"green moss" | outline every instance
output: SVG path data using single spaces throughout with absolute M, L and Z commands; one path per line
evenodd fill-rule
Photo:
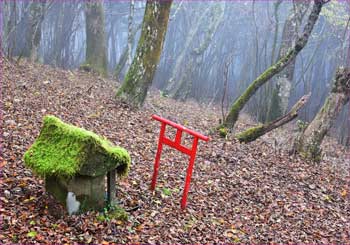
M 126 75 L 124 82 L 115 95 L 135 107 L 141 107 L 145 100 L 148 89 L 151 85 L 161 53 L 164 39 L 167 28 L 168 19 L 170 11 L 171 1 L 162 2 L 154 1 L 149 1 L 146 5 L 141 34 L 136 51 L 136 53 L 131 65 Z
M 71 177 L 76 174 L 82 169 L 85 175 L 98 176 L 104 174 L 111 169 L 116 168 L 119 175 L 127 175 L 130 165 L 130 157 L 128 153 L 125 149 L 119 147 L 115 147 L 107 140 L 90 131 L 64 123 L 59 119 L 53 116 L 45 116 L 44 120 L 44 124 L 39 136 L 32 146 L 28 150 L 24 155 L 24 159 L 26 166 L 32 168 L 34 172 L 43 177 L 48 176 Z
M 233 128 L 238 119 L 240 111 L 242 110 L 245 105 L 261 86 L 267 82 L 275 75 L 279 72 L 285 67 L 289 64 L 293 57 L 295 57 L 299 51 L 292 49 L 287 53 L 287 55 L 282 58 L 275 64 L 271 66 L 267 69 L 252 82 L 239 98 L 235 100 L 235 101 L 230 109 L 229 113 L 226 118 L 224 124 L 226 127 Z
M 128 214 L 123 208 L 118 205 L 113 205 L 115 206 L 110 207 L 109 211 L 108 208 L 105 208 L 103 214 L 101 214 L 97 216 L 97 220 L 101 222 L 113 220 L 127 221 L 128 219 Z
M 310 141 L 309 142 L 305 142 L 304 145 L 300 144 L 299 146 L 299 150 L 298 150 L 300 154 L 303 158 L 311 160 L 315 162 L 320 162 L 322 159 L 322 150 L 320 146 L 321 141 L 318 132 L 314 132 L 314 133 Z
M 297 123 L 298 131 L 301 132 L 302 132 L 307 128 L 308 124 L 308 123 L 301 120 L 297 120 L 296 125 Z
M 97 220 L 100 222 L 103 222 L 107 220 L 105 216 L 106 215 L 101 214 L 97 216 Z
M 271 78 L 279 69 L 279 68 L 281 61 L 277 63 L 277 64 L 270 67 L 261 74 L 257 79 L 252 82 L 244 92 L 233 104 L 228 115 L 225 120 L 224 124 L 226 127 L 233 128 L 238 119 L 240 111 L 242 110 L 245 105 L 249 100 L 261 86 Z
M 240 142 L 244 142 L 247 143 L 253 141 L 257 138 L 263 135 L 264 133 L 264 126 L 262 125 L 254 127 L 247 129 L 247 130 L 240 133 L 235 136 Z
M 128 220 L 128 215 L 126 211 L 122 208 L 119 206 L 117 205 L 112 208 L 114 209 L 111 209 L 108 213 L 108 217 L 111 219 L 126 221 Z
M 224 138 L 226 138 L 228 133 L 228 129 L 225 127 L 220 127 L 219 130 L 219 135 Z

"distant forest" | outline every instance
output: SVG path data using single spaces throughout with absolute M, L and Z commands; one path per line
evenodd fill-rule
M 178 100 L 194 100 L 206 106 L 222 106 L 226 114 L 234 100 L 239 97 L 252 81 L 273 64 L 295 44 L 296 37 L 301 34 L 312 9 L 312 1 L 250 1 L 192 1 L 174 1 L 171 6 L 163 47 L 158 65 L 153 78 L 152 87 L 158 89 L 162 95 L 172 97 Z M 16 60 L 27 57 L 35 61 L 66 69 L 82 68 L 100 57 L 104 53 L 96 46 L 88 47 L 89 23 L 87 16 L 96 16 L 90 20 L 98 22 L 102 38 L 95 42 L 105 42 L 106 56 L 100 58 L 106 60 L 106 75 L 113 77 L 117 81 L 123 81 L 133 61 L 141 34 L 146 2 L 142 1 L 105 1 L 95 6 L 87 7 L 85 1 L 20 1 L 1 1 L 2 52 L 6 57 Z M 338 67 L 350 67 L 350 1 L 330 1 L 323 8 L 306 45 L 288 67 L 261 87 L 249 101 L 245 109 L 255 120 L 264 123 L 275 119 L 294 105 L 300 97 L 311 92 L 311 97 L 299 115 L 300 120 L 311 121 L 323 105 L 332 87 L 332 82 Z M 343 108 L 331 132 L 343 145 L 350 145 L 350 107 L 348 102 Z M 89 49 L 96 54 L 89 58 Z M 278 104 L 278 108 L 272 108 Z

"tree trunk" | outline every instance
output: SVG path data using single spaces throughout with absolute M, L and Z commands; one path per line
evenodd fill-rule
M 307 127 L 297 141 L 296 147 L 296 151 L 300 153 L 304 157 L 316 161 L 321 161 L 321 150 L 320 146 L 324 137 L 341 111 L 344 105 L 349 102 L 350 96 L 350 68 L 345 69 L 343 68 L 339 68 L 336 73 L 334 84 L 332 89 L 330 93 L 323 106 L 313 120 Z
M 5 31 L 5 37 L 7 38 L 3 38 L 2 42 L 3 42 L 2 46 L 3 50 L 7 50 L 7 56 L 12 59 L 12 50 L 16 48 L 16 36 L 14 31 L 17 24 L 17 5 L 16 0 L 15 1 L 7 2 L 4 1 L 3 4 L 9 4 L 8 9 L 9 7 L 9 14 L 8 21 L 4 29 Z
M 102 1 L 98 1 L 86 2 L 85 5 L 85 13 L 86 35 L 86 60 L 84 66 L 86 66 L 102 75 L 107 76 L 107 56 L 106 41 L 104 13 Z
M 117 65 L 116 66 L 114 76 L 117 80 L 120 78 L 120 75 L 127 62 L 128 58 L 128 57 L 132 52 L 134 44 L 136 34 L 141 27 L 143 25 L 138 25 L 137 27 L 128 34 L 128 42 L 123 50 L 123 52 L 120 57 Z
M 124 81 L 117 93 L 117 97 L 118 97 L 134 106 L 140 107 L 143 104 L 147 94 L 148 89 L 152 83 L 152 82 L 160 57 L 167 28 L 170 10 L 172 1 L 156 0 L 147 0 L 140 40 L 139 41 L 135 56 Z
M 309 95 L 304 95 L 292 108 L 287 114 L 279 118 L 274 121 L 267 124 L 261 125 L 256 127 L 250 128 L 236 135 L 236 137 L 240 142 L 244 142 L 247 143 L 253 141 L 276 128 L 277 128 L 289 122 L 297 117 L 298 115 L 299 110 L 305 105 L 309 98 L 311 94 L 307 94 Z
M 34 2 L 30 3 L 28 19 L 28 27 L 26 30 L 26 47 L 23 53 L 23 56 L 26 57 L 30 58 L 31 61 L 37 61 L 38 57 L 38 54 L 37 54 L 40 43 L 41 37 L 41 26 L 44 18 L 45 2 L 46 1 L 41 1 L 43 2 Z
M 279 32 L 279 17 L 278 13 L 280 5 L 282 4 L 282 0 L 278 0 L 274 5 L 274 13 L 275 29 L 272 49 L 271 60 L 271 64 L 274 64 L 275 62 L 275 52 L 277 44 L 277 40 Z
M 197 11 L 196 12 L 196 16 L 195 16 L 197 20 L 196 22 L 189 31 L 184 42 L 183 47 L 180 52 L 176 59 L 174 67 L 172 70 L 170 79 L 169 80 L 167 86 L 165 90 L 166 93 L 170 93 L 173 91 L 177 90 L 177 87 L 181 87 L 181 82 L 176 83 L 175 81 L 178 77 L 180 75 L 186 72 L 182 70 L 184 68 L 183 64 L 186 57 L 186 55 L 189 51 L 190 47 L 192 44 L 195 36 L 198 34 L 200 25 L 202 22 L 207 16 L 210 10 L 210 7 L 206 7 L 205 9 L 201 9 L 201 8 Z M 177 79 L 180 80 L 182 79 Z
M 219 25 L 223 19 L 224 15 L 224 9 L 221 2 L 213 6 L 210 10 L 209 21 L 206 27 L 204 39 L 199 41 L 199 45 L 195 45 L 195 46 L 190 52 L 188 59 L 187 64 L 184 71 L 179 73 L 179 79 L 174 85 L 172 91 L 169 91 L 173 99 L 185 101 L 190 94 L 191 93 L 193 81 L 191 81 L 193 72 L 195 68 L 200 67 L 203 58 L 201 57 L 210 45 L 214 35 Z M 181 63 L 182 67 L 185 64 Z M 191 39 L 192 44 L 192 38 Z
M 132 51 L 133 37 L 135 35 L 131 35 L 132 31 L 133 20 L 134 12 L 134 0 L 131 0 L 130 3 L 130 11 L 128 19 L 128 40 L 127 44 L 128 48 L 128 54 L 127 63 L 128 67 L 130 67 L 132 60 Z
M 53 8 L 55 12 L 54 18 L 51 19 L 52 23 L 52 35 L 51 39 L 52 45 L 46 52 L 46 62 L 53 65 L 64 68 L 69 67 L 70 54 L 71 56 L 73 52 L 69 52 L 70 48 L 70 43 L 75 43 L 70 41 L 74 35 L 78 27 L 74 27 L 75 18 L 78 18 L 80 10 L 80 6 L 76 4 L 69 2 L 55 2 Z M 72 60 L 74 65 L 74 60 L 70 59 Z M 81 50 L 85 51 L 84 49 Z
M 278 99 L 279 103 L 277 104 L 271 100 L 269 106 L 267 116 L 267 121 L 271 121 L 274 120 L 282 115 L 287 111 L 292 84 L 293 78 L 296 59 L 294 58 L 280 73 L 276 79 L 277 83 L 275 89 L 279 98 Z M 285 23 L 282 34 L 282 41 L 281 46 L 278 57 L 280 58 L 284 56 L 288 53 L 288 49 L 293 45 L 293 41 L 298 37 L 299 26 L 300 27 L 304 16 L 311 2 L 307 1 L 293 0 L 294 7 L 291 13 Z
M 275 75 L 283 70 L 297 55 L 306 45 L 310 35 L 317 20 L 321 11 L 322 7 L 325 2 L 322 0 L 314 0 L 314 4 L 313 8 L 306 25 L 304 28 L 303 34 L 298 38 L 293 48 L 288 51 L 286 55 L 279 59 L 276 64 L 273 65 L 266 70 L 251 83 L 245 91 L 232 105 L 229 113 L 227 116 L 223 125 L 224 127 L 233 128 L 238 118 L 240 112 L 251 97 L 255 94 L 258 89 L 268 81 Z

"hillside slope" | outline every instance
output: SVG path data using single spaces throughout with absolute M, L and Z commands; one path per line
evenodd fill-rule
M 144 109 L 136 111 L 124 104 L 114 100 L 116 84 L 92 74 L 79 71 L 65 71 L 38 64 L 33 64 L 22 61 L 17 65 L 1 59 L 2 127 L 1 196 L 1 218 L 3 222 L 0 243 L 31 243 L 35 242 L 66 243 L 101 243 L 105 242 L 128 243 L 317 243 L 350 243 L 350 215 L 349 164 L 337 156 L 338 161 L 324 161 L 319 164 L 305 162 L 276 149 L 270 136 L 247 145 L 223 139 L 212 132 L 218 122 L 219 110 L 203 108 L 194 103 L 180 103 L 160 96 L 155 91 L 148 99 Z M 122 206 L 129 210 L 129 221 L 123 223 L 119 221 L 97 221 L 98 212 L 69 216 L 45 192 L 43 181 L 25 168 L 22 160 L 24 152 L 34 141 L 40 130 L 43 116 L 49 114 L 54 115 L 65 121 L 103 135 L 117 145 L 125 148 L 131 153 L 132 163 L 129 177 L 119 181 L 118 196 Z M 207 143 L 200 142 L 189 195 L 187 211 L 180 211 L 180 203 L 187 164 L 187 157 L 165 146 L 163 153 L 156 192 L 152 194 L 149 189 L 159 131 L 159 123 L 150 119 L 153 112 L 210 136 L 211 140 Z

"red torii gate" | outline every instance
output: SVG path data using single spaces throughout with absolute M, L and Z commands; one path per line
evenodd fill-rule
M 169 120 L 160 117 L 156 115 L 152 115 L 152 118 L 156 120 L 161 122 L 160 137 L 159 135 L 158 147 L 155 160 L 153 177 L 152 179 L 151 188 L 152 192 L 155 188 L 159 168 L 160 160 L 163 144 L 168 145 L 190 156 L 189 164 L 187 172 L 183 194 L 181 204 L 181 208 L 185 209 L 186 205 L 187 197 L 190 186 L 190 183 L 196 154 L 198 142 L 198 139 L 200 139 L 207 142 L 209 139 L 208 137 L 196 132 L 189 129 L 179 124 L 177 124 Z M 193 141 L 191 149 L 181 145 L 181 138 L 183 131 L 193 136 Z M 165 136 L 166 125 L 169 125 L 177 129 L 175 140 L 171 140 Z

